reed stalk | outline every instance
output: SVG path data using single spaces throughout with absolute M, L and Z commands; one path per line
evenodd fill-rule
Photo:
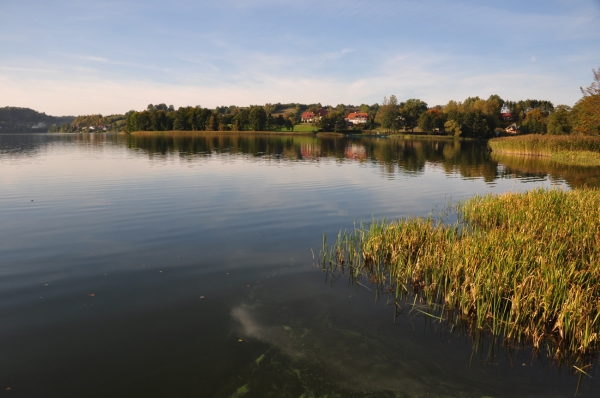
M 410 300 L 425 306 L 429 314 L 466 325 L 472 333 L 502 337 L 505 343 L 516 346 L 529 345 L 537 352 L 544 350 L 560 363 L 568 359 L 581 366 L 587 365 L 600 349 L 600 190 L 582 189 L 567 191 L 556 189 L 538 189 L 527 192 L 477 196 L 455 205 L 458 221 L 451 225 L 429 218 L 404 218 L 394 222 L 376 221 L 367 226 L 362 224 L 351 231 L 340 232 L 336 242 L 330 247 L 323 241 L 322 269 L 329 275 L 348 274 L 352 282 L 358 285 L 368 280 L 376 286 L 379 293 L 392 293 L 394 304 L 399 308 Z
M 557 163 L 561 164 L 585 166 L 600 166 L 600 137 L 590 136 L 571 136 L 535 135 L 522 135 L 524 136 L 495 138 L 488 142 L 489 147 L 494 153 L 536 156 L 546 157 Z

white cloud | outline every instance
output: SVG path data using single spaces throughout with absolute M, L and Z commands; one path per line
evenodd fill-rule
M 150 0 L 149 6 L 126 22 L 117 35 L 108 28 L 103 36 L 90 34 L 80 41 L 48 32 L 48 38 L 29 38 L 18 45 L 22 50 L 0 54 L 0 100 L 7 105 L 27 106 L 54 114 L 115 113 L 144 108 L 150 102 L 210 106 L 229 104 L 244 105 L 271 102 L 320 102 L 324 104 L 380 102 L 384 95 L 396 94 L 399 99 L 420 98 L 433 105 L 477 95 L 484 96 L 495 93 L 509 99 L 544 98 L 557 103 L 573 104 L 579 97 L 578 87 L 591 80 L 590 70 L 600 65 L 599 47 L 600 27 L 594 22 L 600 14 L 590 1 L 553 5 L 567 12 L 560 13 L 551 8 L 516 7 L 512 2 L 483 6 L 475 2 L 428 2 L 384 0 L 369 3 L 364 0 L 287 2 L 275 0 L 244 1 L 226 0 L 209 7 L 208 14 L 223 19 L 225 10 L 234 23 L 230 26 L 196 23 L 194 18 L 206 8 L 188 0 L 178 0 L 168 13 L 154 20 L 164 4 Z M 98 15 L 111 16 L 110 23 L 122 18 L 112 14 L 114 4 L 90 6 L 76 2 L 74 16 Z M 26 30 L 13 29 L 12 37 L 27 37 Z M 0 43 L 11 49 L 13 44 L 0 32 Z M 75 29 L 69 25 L 60 27 L 64 35 Z M 125 6 L 135 8 L 137 3 L 129 1 Z
M 182 82 L 175 78 L 170 82 L 157 82 L 150 79 L 116 79 L 99 75 L 92 70 L 81 68 L 74 74 L 59 72 L 47 73 L 45 69 L 27 70 L 16 78 L 10 70 L 0 69 L 0 104 L 29 107 L 55 115 L 100 113 L 104 114 L 123 113 L 131 109 L 142 110 L 149 103 L 165 103 L 180 106 L 201 104 L 206 107 L 235 104 L 242 106 L 272 102 L 319 102 L 326 104 L 350 103 L 354 104 L 380 102 L 384 96 L 395 94 L 401 101 L 410 98 L 420 98 L 431 105 L 444 104 L 451 99 L 461 101 L 470 96 L 486 97 L 495 93 L 506 99 L 540 98 L 571 105 L 580 98 L 578 87 L 583 83 L 543 70 L 525 70 L 521 67 L 487 71 L 476 66 L 471 70 L 453 64 L 453 58 L 446 56 L 425 56 L 414 53 L 398 55 L 383 61 L 368 74 L 357 78 L 322 76 L 318 73 L 288 71 L 294 63 L 276 57 L 253 55 L 247 68 L 220 81 L 218 75 L 206 77 L 200 75 Z

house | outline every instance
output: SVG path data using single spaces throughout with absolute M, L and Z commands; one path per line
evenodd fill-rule
M 314 112 L 310 112 L 306 111 L 308 112 L 303 112 L 301 116 L 301 122 L 304 123 L 312 123 L 315 117 L 315 113 Z
M 322 108 L 318 110 L 316 114 L 317 118 L 318 119 L 319 119 L 324 116 L 325 116 L 330 112 L 326 109 Z
M 317 113 L 311 111 L 307 111 L 302 113 L 301 118 L 301 122 L 304 123 L 312 123 L 313 121 L 317 121 L 321 119 L 322 117 L 327 115 L 330 112 L 326 109 L 322 108 L 315 112 Z
M 513 123 L 505 129 L 505 132 L 509 134 L 518 134 L 519 132 L 519 126 L 515 123 Z
M 351 113 L 345 118 L 348 122 L 353 124 L 354 125 L 361 124 L 365 124 L 368 122 L 368 118 L 369 118 L 368 114 L 363 112 L 354 112 L 352 113 Z
M 510 113 L 501 113 L 501 117 L 503 121 L 512 121 L 513 119 L 513 115 Z

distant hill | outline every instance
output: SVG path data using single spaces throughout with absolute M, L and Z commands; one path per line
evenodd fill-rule
M 65 123 L 70 124 L 75 120 L 75 116 L 63 116 L 59 117 L 51 116 L 41 113 L 29 108 L 11 107 L 0 107 L 0 132 L 47 132 L 52 125 L 60 125 Z

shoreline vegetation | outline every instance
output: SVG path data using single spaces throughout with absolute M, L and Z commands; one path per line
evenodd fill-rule
M 596 136 L 564 136 L 542 135 L 523 135 L 525 136 L 494 138 L 487 142 L 493 154 L 545 157 L 557 163 L 568 165 L 585 166 L 589 167 L 600 166 L 600 137 Z
M 182 130 L 172 130 L 170 131 L 136 131 L 125 134 L 134 135 L 157 135 L 161 134 L 166 135 L 188 136 L 197 135 L 216 135 L 214 134 L 223 135 L 273 135 L 278 136 L 282 135 L 307 136 L 313 136 L 316 134 L 312 132 L 284 131 L 214 131 L 204 131 Z
M 474 343 L 485 337 L 492 337 L 508 348 L 531 347 L 535 355 L 545 353 L 559 365 L 567 363 L 582 374 L 592 365 L 600 350 L 600 190 L 585 188 L 570 191 L 538 189 L 522 193 L 476 196 L 455 205 L 458 222 L 451 224 L 431 218 L 403 218 L 393 222 L 376 221 L 339 234 L 335 243 L 328 247 L 325 235 L 319 261 L 322 269 L 332 281 L 345 274 L 356 287 L 370 283 L 376 286 L 378 296 L 385 295 L 399 313 L 407 309 L 463 330 L 472 336 Z
M 501 135 L 532 134 L 600 135 L 600 71 L 593 70 L 595 81 L 585 89 L 581 89 L 583 97 L 573 108 L 565 105 L 556 105 L 547 100 L 531 99 L 515 101 L 506 100 L 495 94 L 486 99 L 478 97 L 469 97 L 461 102 L 452 100 L 445 104 L 430 106 L 420 99 L 412 98 L 402 102 L 394 95 L 384 98 L 382 103 L 354 105 L 350 104 L 324 105 L 320 103 L 306 104 L 299 103 L 252 105 L 242 107 L 234 105 L 209 108 L 186 106 L 175 109 L 174 105 L 158 104 L 149 104 L 145 110 L 139 111 L 131 110 L 124 115 L 122 127 L 125 132 L 182 130 L 203 131 L 293 131 L 297 128 L 305 131 L 330 132 L 345 134 L 366 134 L 373 131 L 389 134 L 422 132 L 428 134 L 435 134 L 485 139 Z M 85 119 L 94 119 L 92 114 Z

